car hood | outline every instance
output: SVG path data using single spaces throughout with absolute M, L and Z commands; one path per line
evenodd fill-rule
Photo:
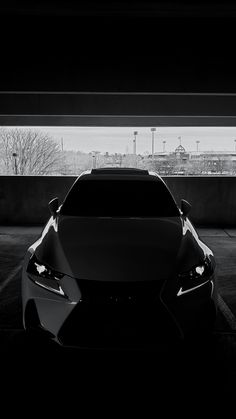
M 38 259 L 55 270 L 77 278 L 92 280 L 111 281 L 135 281 L 167 279 L 173 276 L 179 267 L 179 257 L 184 235 L 182 217 L 148 219 L 94 218 L 84 218 L 64 216 L 60 216 L 58 221 L 50 220 L 35 248 L 35 253 Z

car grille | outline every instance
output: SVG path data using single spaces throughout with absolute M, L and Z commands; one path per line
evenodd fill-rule
M 82 294 L 82 301 L 92 304 L 143 304 L 146 302 L 150 303 L 155 301 L 158 299 L 163 285 L 163 281 L 124 282 L 108 282 L 83 280 L 79 280 L 78 283 L 80 290 Z
M 80 281 L 78 283 L 82 294 L 82 298 L 67 319 L 61 329 L 58 337 L 61 342 L 66 345 L 91 346 L 113 346 L 136 345 L 149 343 L 158 343 L 163 337 L 176 336 L 178 331 L 174 322 L 169 313 L 160 300 L 160 295 L 164 282 L 160 281 L 126 282 L 120 282 Z

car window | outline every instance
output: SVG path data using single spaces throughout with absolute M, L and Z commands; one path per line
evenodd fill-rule
M 61 209 L 61 214 L 66 215 L 81 216 L 85 217 L 89 216 L 98 217 L 163 217 L 178 216 L 179 212 L 172 196 L 165 185 L 161 181 L 143 180 L 102 180 L 98 179 L 84 180 L 80 179 L 73 187 L 67 197 Z

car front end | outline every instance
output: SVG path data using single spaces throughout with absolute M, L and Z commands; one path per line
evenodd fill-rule
M 190 206 L 186 201 L 182 201 L 181 211 L 177 206 L 170 192 L 160 177 L 138 169 L 99 169 L 80 176 L 72 187 L 60 208 L 56 199 L 51 201 L 49 207 L 52 215 L 38 240 L 28 249 L 23 266 L 22 282 L 23 319 L 25 330 L 37 330 L 62 345 L 85 347 L 124 346 L 160 343 L 164 340 L 180 340 L 197 331 L 206 333 L 213 329 L 216 316 L 216 298 L 217 292 L 214 275 L 215 263 L 213 253 L 199 238 L 187 216 Z
M 136 282 L 134 274 L 131 280 L 120 281 L 114 280 L 101 280 L 101 278 L 85 279 L 75 274 L 54 270 L 36 256 L 38 243 L 29 249 L 25 258 L 22 276 L 22 286 L 24 321 L 24 325 L 27 330 L 36 330 L 64 346 L 89 347 L 122 347 L 150 345 L 172 340 L 181 340 L 197 332 L 203 333 L 211 331 L 214 326 L 216 311 L 216 296 L 217 292 L 214 275 L 215 261 L 211 251 L 202 242 L 202 262 L 194 265 L 189 269 L 182 265 L 181 251 L 178 252 L 178 259 L 169 277 L 157 273 L 156 278 L 140 276 Z

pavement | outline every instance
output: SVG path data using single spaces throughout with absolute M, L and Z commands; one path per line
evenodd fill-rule
M 68 380 L 68 370 L 73 376 L 82 374 L 81 369 L 87 370 L 84 376 L 88 377 L 88 371 L 95 381 L 99 375 L 105 375 L 110 383 L 116 384 L 115 377 L 121 379 L 124 387 L 130 388 L 128 382 L 135 388 L 139 382 L 138 395 L 144 382 L 140 383 L 141 375 L 146 383 L 146 390 L 153 379 L 161 395 L 158 399 L 159 404 L 170 390 L 166 391 L 171 386 L 172 396 L 178 399 L 188 394 L 188 399 L 192 397 L 193 389 L 199 392 L 199 384 L 202 398 L 212 406 L 212 397 L 218 397 L 218 402 L 223 401 L 223 407 L 226 399 L 228 407 L 230 401 L 236 402 L 235 392 L 236 382 L 236 229 L 197 228 L 199 236 L 214 252 L 217 264 L 216 273 L 220 297 L 218 302 L 219 308 L 215 331 L 211 341 L 199 342 L 189 346 L 181 347 L 161 347 L 154 351 L 142 351 L 122 353 L 114 351 L 109 353 L 102 351 L 66 350 L 53 346 L 45 346 L 38 342 L 32 345 L 25 333 L 22 324 L 21 291 L 20 287 L 21 267 L 22 261 L 27 248 L 39 235 L 42 230 L 42 226 L 0 226 L 0 259 L 1 263 L 0 278 L 0 355 L 5 361 L 0 364 L 0 370 L 2 374 L 5 366 L 5 381 L 14 374 L 16 382 L 19 376 L 27 374 L 31 378 L 37 374 L 47 375 L 49 371 L 53 372 L 51 377 Z M 179 376 L 183 384 L 184 394 L 179 386 Z M 149 387 L 149 395 L 153 388 Z

